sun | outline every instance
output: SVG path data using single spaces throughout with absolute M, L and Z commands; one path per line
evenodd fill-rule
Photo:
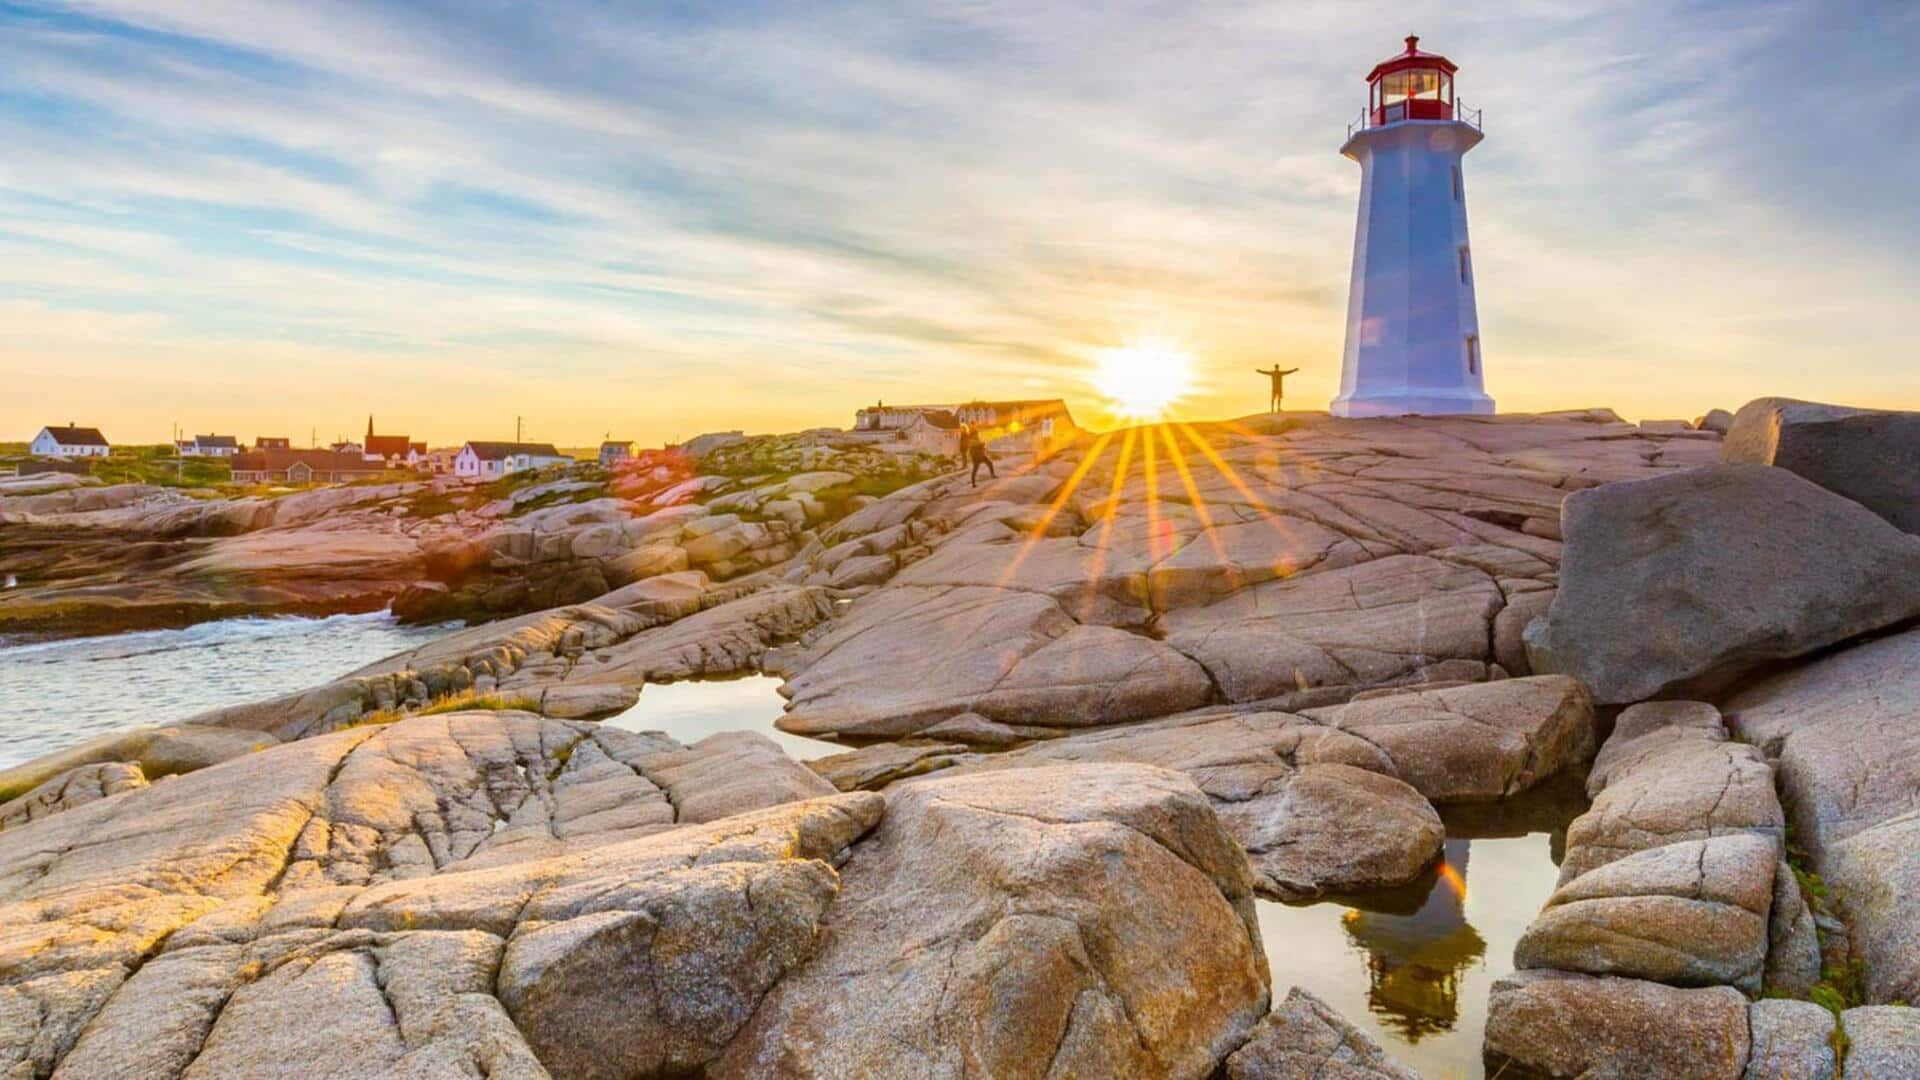
M 1109 408 L 1121 418 L 1136 420 L 1153 420 L 1162 417 L 1168 409 L 1191 389 L 1193 377 L 1193 357 L 1175 342 L 1152 339 L 1131 342 L 1123 346 L 1104 350 L 1099 357 L 1093 381 Z

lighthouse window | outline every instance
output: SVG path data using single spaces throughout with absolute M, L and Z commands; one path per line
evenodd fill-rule
M 1389 101 L 1403 98 L 1421 98 L 1438 99 L 1440 89 L 1440 71 L 1432 69 L 1413 69 L 1391 74 L 1386 78 Z
M 1477 375 L 1479 371 L 1478 339 L 1476 335 L 1466 335 L 1465 342 L 1466 359 L 1468 373 Z
M 1460 281 L 1464 283 L 1469 283 L 1469 252 L 1467 247 L 1463 246 L 1458 250 Z
M 1461 201 L 1463 192 L 1462 174 L 1459 166 L 1455 165 L 1452 169 L 1452 174 L 1453 196 L 1456 202 Z

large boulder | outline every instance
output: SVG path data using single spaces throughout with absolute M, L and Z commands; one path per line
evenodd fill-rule
M 1296 986 L 1261 1022 L 1248 1042 L 1227 1060 L 1226 1080 L 1420 1080 L 1417 1073 L 1394 1062 L 1374 1041 L 1314 995 Z
M 1691 689 L 1713 689 L 1756 665 L 1802 655 L 1920 614 L 1920 538 L 1906 535 L 1861 506 L 1784 470 L 1742 463 L 1716 466 L 1577 492 L 1563 504 L 1564 553 L 1558 593 L 1548 614 L 1548 643 L 1558 670 L 1582 679 L 1600 703 L 1625 703 Z
M 1499 587 L 1483 570 L 1422 556 L 1392 556 L 1348 567 L 1258 584 L 1205 607 L 1177 609 L 1164 616 L 1168 643 L 1202 663 L 1230 701 L 1254 701 L 1315 687 L 1359 688 L 1446 679 L 1485 679 L 1491 659 L 1491 625 L 1503 602 Z
M 1356 734 L 1392 757 L 1397 775 L 1434 802 L 1492 800 L 1518 794 L 1561 770 L 1591 758 L 1596 742 L 1591 698 L 1577 681 L 1563 676 L 1542 676 L 1362 698 L 1343 705 L 1306 710 L 1304 715 Z
M 1491 1072 L 1507 1062 L 1546 1077 L 1588 1080 L 1645 1080 L 1652 1077 L 1685 1077 L 1691 1080 L 1741 1080 L 1749 1056 L 1750 1040 L 1747 998 L 1729 987 L 1684 989 L 1636 979 L 1600 977 L 1552 971 L 1525 971 L 1498 980 L 1492 988 L 1484 1046 Z
M 1692 427 L 1696 430 L 1713 432 L 1724 436 L 1730 430 L 1735 418 L 1733 413 L 1721 408 L 1713 408 L 1694 420 Z
M 1675 722 L 1648 726 L 1632 721 L 1610 738 L 1597 761 L 1588 792 L 1595 797 L 1590 809 L 1569 826 L 1560 880 L 1563 885 L 1594 869 L 1631 855 L 1682 841 L 1750 832 L 1766 837 L 1779 850 L 1785 820 L 1774 789 L 1772 770 L 1755 747 L 1729 741 L 1723 726 L 1699 724 L 1700 713 L 1692 710 L 1665 710 L 1657 714 Z
M 739 733 L 686 748 L 664 738 L 507 712 L 431 715 L 283 744 L 164 782 L 122 791 L 0 832 L 0 1073 L 68 1076 L 276 1074 L 294 1066 L 314 1075 L 632 1076 L 696 1070 L 727 1044 L 771 986 L 811 954 L 847 848 L 879 819 L 883 800 L 867 793 L 805 798 L 831 789 L 761 737 Z
M 1515 950 L 1516 966 L 1640 978 L 1681 986 L 1733 985 L 1753 994 L 1759 991 L 1768 948 L 1769 922 L 1778 852 L 1773 839 L 1749 833 L 1675 843 L 1635 853 L 1583 874 L 1556 890 L 1541 915 L 1524 932 Z
M 1852 946 L 1866 962 L 1868 998 L 1873 1001 L 1920 1000 L 1920 685 L 1912 675 L 1920 666 L 1920 631 L 1907 631 L 1828 655 L 1750 685 L 1726 702 L 1728 716 L 1739 735 L 1775 755 L 1781 795 L 1797 841 L 1805 846 L 1849 928 Z
M 970 712 L 1003 722 L 1057 728 L 1112 724 L 1187 710 L 1207 702 L 1212 687 L 1203 668 L 1162 641 L 1110 627 L 1080 625 L 1049 595 L 981 586 L 932 587 L 894 585 L 856 601 L 808 645 L 786 685 L 794 704 L 779 726 L 794 733 L 848 735 L 866 738 L 917 735 L 944 720 Z
M 1726 741 L 1727 729 L 1720 711 L 1705 702 L 1673 700 L 1641 703 L 1625 709 L 1616 716 L 1612 732 L 1594 759 L 1588 773 L 1587 788 L 1590 796 L 1597 796 L 1616 775 L 1623 777 L 1644 764 L 1657 759 L 1676 743 L 1717 743 Z
M 1791 471 L 1827 489 L 1861 504 L 1908 533 L 1920 533 L 1920 412 L 1863 409 L 1768 396 L 1746 404 L 1734 417 L 1722 448 L 1723 461 L 1767 464 Z
M 1250 1034 L 1267 1006 L 1265 963 L 1253 913 L 1252 882 L 1245 857 L 1221 828 L 1206 799 L 1182 776 L 1147 766 L 1072 766 L 932 780 L 893 789 L 881 827 L 840 867 L 840 898 L 829 910 L 812 960 L 777 984 L 710 1074 L 720 1077 L 910 1075 L 1139 1075 L 1206 1077 Z
M 1394 777 L 1395 762 L 1364 738 L 1285 713 L 1215 710 L 1073 735 L 1001 753 L 978 754 L 962 759 L 922 758 L 924 765 L 973 773 L 1036 768 L 1072 763 L 1129 762 L 1184 771 L 1212 801 L 1223 825 L 1248 854 L 1261 892 L 1285 900 L 1303 900 L 1328 892 L 1347 892 L 1395 886 L 1416 878 L 1440 852 L 1445 832 L 1437 811 L 1414 788 Z M 879 751 L 877 757 L 893 759 L 899 751 Z
M 1221 809 L 1222 820 L 1255 862 L 1266 890 L 1287 899 L 1303 899 L 1327 892 L 1351 892 L 1385 888 L 1411 881 L 1438 856 L 1446 833 L 1435 809 L 1411 787 L 1393 777 L 1343 764 L 1321 764 L 1304 767 L 1276 787 L 1271 797 L 1229 801 Z

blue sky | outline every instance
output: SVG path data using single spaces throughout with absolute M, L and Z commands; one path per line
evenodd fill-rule
M 1771 393 L 1920 408 L 1914 320 L 1920 302 L 1920 6 L 1909 3 L 1038 3 L 381 3 L 101 0 L 97 3 L 0 3 L 0 435 L 23 439 L 49 419 L 101 423 L 116 440 L 163 439 L 171 427 L 327 438 L 365 423 L 441 441 L 508 434 L 519 414 L 532 435 L 572 445 L 611 433 L 653 443 L 714 428 L 784 429 L 841 422 L 862 402 L 1061 394 L 1099 420 L 1087 375 L 1100 350 L 1146 335 L 1184 342 L 1202 373 L 1188 416 L 1240 415 L 1265 404 L 1255 365 L 1298 365 L 1297 403 L 1320 407 L 1336 388 L 1358 171 L 1336 151 L 1370 68 L 1411 31 L 1461 65 L 1460 97 L 1485 110 L 1487 139 L 1466 162 L 1489 388 L 1508 410 L 1611 405 L 1634 417 L 1685 415 Z

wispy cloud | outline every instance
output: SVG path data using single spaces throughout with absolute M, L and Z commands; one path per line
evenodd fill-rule
M 1360 74 L 1411 29 L 1463 64 L 1462 95 L 1487 109 L 1489 139 L 1468 161 L 1491 387 L 1507 408 L 1609 403 L 1635 414 L 1683 413 L 1772 391 L 1920 406 L 1907 317 L 1920 258 L 1902 238 L 1920 233 L 1920 77 L 1903 48 L 1920 36 L 1915 9 L 1883 4 L 1594 4 L 1536 0 L 1410 11 L 1405 4 L 755 3 L 636 9 L 562 0 L 537 5 L 93 0 L 0 5 L 0 385 L 0 431 L 22 431 L 77 411 L 129 438 L 162 435 L 168 423 L 307 431 L 376 410 L 435 440 L 501 430 L 519 412 L 562 443 L 614 430 L 651 441 L 707 428 L 834 423 L 865 397 L 946 399 L 1013 389 L 1082 398 L 1093 352 L 1141 332 L 1180 337 L 1199 356 L 1208 387 L 1193 409 L 1227 414 L 1259 405 L 1247 361 L 1299 363 L 1301 399 L 1331 395 L 1337 369 L 1357 173 L 1333 151 L 1361 96 Z

